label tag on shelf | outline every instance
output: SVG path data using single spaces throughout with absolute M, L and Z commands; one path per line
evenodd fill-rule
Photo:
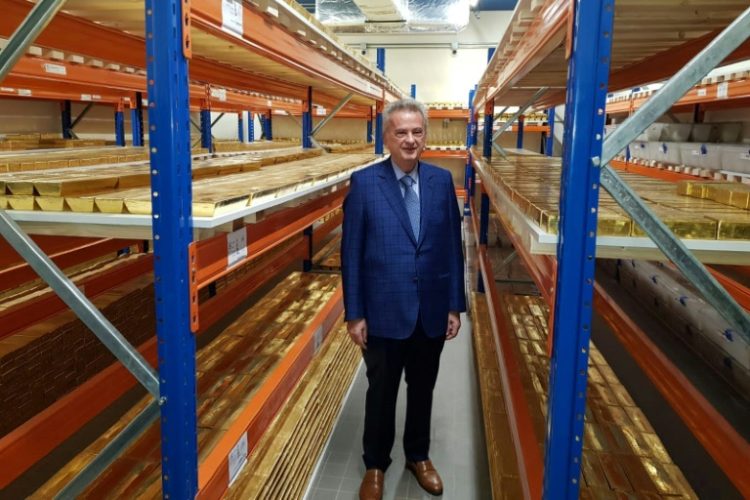
M 727 99 L 729 96 L 728 91 L 729 87 L 729 83 L 727 82 L 721 82 L 717 87 L 717 98 L 722 99 Z
M 211 96 L 219 100 L 220 101 L 225 102 L 227 99 L 227 93 L 226 89 L 212 88 L 211 89 Z
M 327 112 L 326 108 L 322 107 L 317 107 L 316 110 L 316 115 L 321 116 L 325 116 Z
M 67 68 L 64 66 L 55 64 L 47 63 L 43 65 L 43 67 L 46 73 L 58 75 L 67 75 Z
M 228 458 L 229 486 L 231 486 L 238 476 L 241 470 L 247 462 L 248 450 L 248 443 L 247 432 L 244 432 L 241 437 L 230 452 Z
M 17 92 L 18 95 L 25 96 L 30 96 L 32 95 L 32 91 L 29 89 L 18 89 Z
M 697 94 L 699 97 L 703 97 L 707 96 L 707 89 L 705 88 L 701 88 L 697 89 Z
M 244 31 L 243 24 L 243 12 L 241 0 L 222 0 L 222 29 L 227 32 L 236 36 L 242 37 Z
M 227 266 L 230 267 L 247 257 L 247 240 L 245 227 L 231 233 L 227 234 Z

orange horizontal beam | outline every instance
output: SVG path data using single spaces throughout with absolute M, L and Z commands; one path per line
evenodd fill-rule
M 142 69 L 146 67 L 144 39 L 61 12 L 59 12 L 35 40 L 36 44 L 107 61 L 116 61 L 125 65 Z M 255 91 L 277 96 L 291 97 L 301 99 L 306 96 L 307 86 L 259 75 L 194 55 L 190 62 L 190 78 L 195 81 L 218 84 L 230 88 Z M 33 6 L 31 2 L 24 0 L 1 0 L 3 14 L 0 18 L 0 36 L 9 37 L 27 16 Z M 90 42 L 95 39 L 97 43 Z
M 430 119 L 463 119 L 468 120 L 469 116 L 469 109 L 436 109 L 430 108 L 428 111 L 428 115 Z
M 4 338 L 56 314 L 67 309 L 67 305 L 61 300 L 57 294 L 50 290 L 21 303 L 0 311 L 0 339 Z M 145 273 L 149 272 L 153 269 L 152 256 L 149 255 L 123 264 L 81 281 L 78 286 L 90 300 L 106 291 Z
M 119 104 L 125 96 L 121 93 L 117 94 L 108 93 L 106 89 L 87 89 L 89 92 L 75 92 L 70 89 L 50 90 L 39 88 L 35 85 L 24 86 L 20 88 L 7 86 L 4 86 L 0 88 L 0 97 L 16 99 L 27 99 L 50 100 L 58 101 L 67 100 L 78 102 L 89 102 L 114 105 Z
M 446 158 L 467 159 L 467 150 L 443 150 L 425 149 L 420 157 L 428 159 L 435 158 Z
M 686 95 L 676 102 L 673 108 L 682 106 L 687 107 L 699 104 L 703 105 L 724 103 L 729 107 L 737 107 L 737 100 L 745 100 L 750 99 L 750 79 L 743 79 L 695 86 L 685 94 Z M 607 104 L 607 113 L 620 113 L 635 111 L 648 101 L 648 97 L 632 97 L 627 100 Z
M 305 228 L 311 225 L 317 220 L 341 206 L 348 189 L 340 189 L 301 205 L 278 212 L 255 224 L 249 224 L 244 227 L 247 244 L 247 261 L 271 249 L 299 233 Z M 191 245 L 195 250 L 195 286 L 198 290 L 213 281 L 231 272 L 238 263 L 228 268 L 227 245 L 227 234 L 222 234 L 212 238 L 195 242 Z
M 79 430 L 134 386 L 136 381 L 120 362 L 115 362 L 71 392 L 7 435 L 0 439 L 0 463 L 5 464 L 0 469 L 0 488 L 4 488 Z M 204 325 L 197 333 L 202 334 L 241 302 L 264 285 L 269 279 L 304 255 L 306 248 L 301 237 L 299 243 L 287 252 L 279 255 L 262 268 L 255 270 L 200 306 Z M 156 366 L 157 356 L 156 337 L 140 345 L 138 350 L 152 366 Z
M 605 318 L 621 342 L 662 395 L 738 490 L 743 498 L 750 498 L 750 476 L 747 472 L 747 465 L 750 461 L 750 445 L 703 396 L 680 371 L 614 301 L 599 284 L 595 282 L 595 295 L 594 302 L 597 312 Z
M 325 338 L 343 311 L 343 291 L 340 285 L 333 296 L 298 338 L 262 384 L 244 409 L 199 466 L 197 499 L 221 499 L 229 486 L 228 467 L 228 457 L 239 440 L 246 434 L 248 445 L 248 455 L 252 451 L 280 408 L 291 393 L 315 354 L 315 339 L 317 332 L 321 332 Z
M 557 48 L 563 43 L 570 13 L 570 0 L 548 0 L 538 12 L 524 36 L 515 49 L 509 61 L 500 71 L 494 81 L 486 82 L 489 86 L 485 95 L 481 95 L 474 109 L 483 109 L 485 103 L 504 91 L 511 88 Z
M 331 217 L 326 221 L 319 226 L 314 228 L 313 235 L 313 242 L 316 246 L 318 244 L 330 234 L 333 230 L 341 225 L 343 220 L 343 212 L 341 212 Z
M 140 243 L 135 240 L 124 240 L 108 238 L 90 242 L 86 241 L 79 246 L 49 255 L 49 257 L 58 267 L 62 269 L 95 259 L 107 254 L 112 254 L 122 249 Z M 25 262 L 11 267 L 0 269 L 0 291 L 8 290 L 28 281 L 38 278 L 37 273 Z
M 495 282 L 493 268 L 487 253 L 486 245 L 477 245 L 478 260 L 485 289 L 485 295 L 490 313 L 490 319 L 501 377 L 504 399 L 508 408 L 509 423 L 515 447 L 517 463 L 525 499 L 541 499 L 543 474 L 543 463 L 539 448 L 540 436 L 536 435 L 527 400 L 521 379 L 519 366 L 511 340 L 509 322 L 507 316 L 503 310 Z M 478 243 L 478 223 L 474 209 L 471 210 L 471 219 Z
M 105 69 L 29 56 L 22 56 L 14 66 L 11 73 L 13 77 L 20 79 L 26 78 L 28 79 L 48 81 L 54 83 L 60 91 L 70 84 L 105 88 L 132 92 L 144 90 L 146 86 L 144 76 L 133 73 L 128 73 L 121 71 L 113 71 Z M 8 79 L 2 85 L 12 85 L 12 80 Z
M 695 176 L 657 168 L 638 165 L 618 160 L 611 160 L 610 165 L 615 169 L 646 176 L 651 178 L 674 182 L 682 180 L 696 180 Z
M 45 254 L 50 255 L 69 251 L 88 244 L 95 243 L 101 238 L 75 237 L 36 235 L 31 235 L 32 240 L 36 243 Z M 5 269 L 12 266 L 26 262 L 10 245 L 4 238 L 0 238 L 0 269 Z
M 549 133 L 549 127 L 546 125 L 524 125 L 524 132 Z M 518 132 L 518 125 L 513 125 L 510 129 L 514 132 Z
M 384 90 L 380 84 L 369 81 L 354 71 L 333 60 L 302 40 L 288 32 L 280 25 L 271 21 L 249 4 L 243 2 L 243 24 L 245 31 L 241 39 L 226 32 L 222 27 L 222 3 L 211 0 L 191 0 L 192 28 L 201 30 L 291 68 L 317 80 L 333 84 L 374 100 L 383 100 Z

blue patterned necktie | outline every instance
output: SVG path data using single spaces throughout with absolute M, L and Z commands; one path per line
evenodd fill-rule
M 404 196 L 404 200 L 406 208 L 411 224 L 415 239 L 419 239 L 420 223 L 420 205 L 419 200 L 412 186 L 416 181 L 411 177 L 407 175 L 402 177 L 400 181 L 403 185 L 405 189 Z

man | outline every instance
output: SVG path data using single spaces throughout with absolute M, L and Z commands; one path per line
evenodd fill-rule
M 460 327 L 460 312 L 466 311 L 460 214 L 450 172 L 419 161 L 427 136 L 427 116 L 425 106 L 411 98 L 390 103 L 384 110 L 384 143 L 390 152 L 390 158 L 352 174 L 349 195 L 345 199 L 341 255 L 344 292 L 345 316 L 349 336 L 362 350 L 367 370 L 368 385 L 363 443 L 366 472 L 360 490 L 361 499 L 379 499 L 382 495 L 384 474 L 391 461 L 390 455 L 395 435 L 395 408 L 401 376 L 404 371 L 407 385 L 407 409 L 403 444 L 407 467 L 425 490 L 434 495 L 442 494 L 443 484 L 429 457 L 432 396 L 444 341 L 455 337 Z

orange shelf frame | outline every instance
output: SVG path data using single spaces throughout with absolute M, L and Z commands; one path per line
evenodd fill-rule
M 698 178 L 692 175 L 680 173 L 662 169 L 642 166 L 629 163 L 619 160 L 613 160 L 610 164 L 614 169 L 646 176 L 651 178 L 674 182 L 685 180 L 694 180 Z
M 750 446 L 702 395 L 648 338 L 644 332 L 618 307 L 599 284 L 595 282 L 594 304 L 597 311 L 605 319 L 636 361 L 665 399 L 680 417 L 694 436 L 709 453 L 730 480 L 745 497 L 750 496 L 750 477 L 746 472 L 746 464 L 750 462 Z M 556 262 L 552 256 L 530 255 L 495 205 L 495 211 L 511 241 L 548 304 L 553 308 Z
M 478 245 L 478 223 L 474 209 L 471 210 L 471 219 L 474 232 L 477 237 L 477 250 L 481 276 L 485 287 L 485 295 L 490 313 L 490 318 L 501 377 L 504 399 L 508 407 L 509 421 L 516 454 L 524 498 L 541 499 L 543 474 L 543 463 L 539 445 L 541 436 L 537 436 L 533 426 L 529 406 L 520 377 L 520 372 L 510 337 L 510 323 L 502 308 L 494 279 L 495 275 L 485 245 Z
M 116 362 L 10 433 L 0 439 L 0 463 L 5 464 L 0 470 L 0 488 L 4 488 L 70 437 L 119 398 L 136 385 L 136 381 L 122 363 Z M 204 325 L 197 333 L 202 334 L 209 328 L 279 272 L 306 255 L 307 251 L 305 240 L 300 235 L 296 244 L 288 251 L 276 257 L 261 269 L 256 269 L 241 280 L 233 284 L 223 293 L 214 297 L 200 306 Z M 152 366 L 156 365 L 157 352 L 156 337 L 139 346 L 138 350 Z
M 252 451 L 282 405 L 288 397 L 316 353 L 316 337 L 325 339 L 343 312 L 343 290 L 340 285 L 329 301 L 297 339 L 287 353 L 269 375 L 245 408 L 227 430 L 220 440 L 199 466 L 197 499 L 220 499 L 229 487 L 228 464 L 230 454 L 238 441 L 246 436 L 248 444 L 248 454 Z
M 193 331 L 200 329 L 200 312 L 197 308 L 198 291 L 217 279 L 230 273 L 239 265 L 259 256 L 298 234 L 318 220 L 341 206 L 348 189 L 340 189 L 299 206 L 278 212 L 255 224 L 248 225 L 241 229 L 245 232 L 246 242 L 246 257 L 230 266 L 228 258 L 228 235 L 222 234 L 209 239 L 191 243 L 189 248 L 191 267 L 191 276 L 190 291 L 193 306 L 191 314 Z
M 466 159 L 468 151 L 464 150 L 445 150 L 425 149 L 420 157 L 427 159 L 442 158 L 451 159 Z
M 222 3 L 211 0 L 191 0 L 191 15 L 193 27 L 239 46 L 301 72 L 317 80 L 327 82 L 373 100 L 384 100 L 386 90 L 378 83 L 368 80 L 352 69 L 347 68 L 313 48 L 275 23 L 271 23 L 257 10 L 243 3 L 243 24 L 245 28 L 242 39 L 227 33 L 222 27 Z
M 744 101 L 743 104 L 747 104 L 748 99 L 750 99 L 750 79 L 739 79 L 702 85 L 698 85 L 693 88 L 675 104 L 675 108 L 695 105 L 699 104 L 708 106 L 716 104 L 718 105 L 737 106 L 738 101 Z M 633 112 L 648 101 L 648 97 L 632 97 L 627 100 L 607 104 L 607 114 Z
M 469 120 L 469 111 L 467 108 L 459 109 L 447 109 L 430 108 L 428 111 L 428 117 L 431 119 L 456 119 Z

